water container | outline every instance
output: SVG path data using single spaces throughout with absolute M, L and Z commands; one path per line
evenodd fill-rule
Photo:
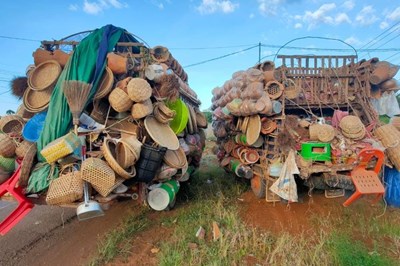
M 168 148 L 162 147 L 155 148 L 147 144 L 144 144 L 141 149 L 140 158 L 136 164 L 137 178 L 134 178 L 135 181 L 142 182 L 148 182 L 152 181 L 155 176 L 158 169 L 160 169 L 163 158 Z

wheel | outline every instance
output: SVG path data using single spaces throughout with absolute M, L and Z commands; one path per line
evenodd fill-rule
M 263 198 L 265 197 L 266 189 L 266 180 L 262 177 L 258 175 L 254 175 L 250 182 L 251 182 L 251 188 L 254 194 L 257 198 Z

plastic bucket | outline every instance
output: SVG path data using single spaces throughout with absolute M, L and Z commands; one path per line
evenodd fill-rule
M 153 180 L 156 175 L 158 169 L 160 169 L 164 156 L 167 150 L 168 149 L 163 147 L 159 148 L 154 148 L 147 144 L 143 144 L 141 149 L 140 158 L 136 164 L 137 178 L 133 179 L 138 182 L 149 182 Z
M 160 211 L 161 211 L 167 208 L 170 203 L 175 199 L 176 195 L 179 190 L 180 186 L 178 181 L 174 180 L 171 180 L 161 184 L 163 185 L 154 189 L 149 192 L 147 200 L 150 207 L 155 210 Z
M 44 126 L 45 121 L 47 114 L 47 112 L 42 112 L 34 115 L 25 125 L 22 132 L 22 135 L 25 140 L 32 142 L 36 142 L 38 139 L 41 133 Z

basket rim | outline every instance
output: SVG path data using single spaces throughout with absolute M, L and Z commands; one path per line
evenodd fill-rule
M 110 68 L 107 66 L 105 67 L 105 71 L 103 74 L 101 78 L 100 85 L 99 83 L 98 88 L 93 98 L 93 100 L 101 99 L 111 92 L 114 81 L 114 75 Z M 109 77 L 106 81 L 105 83 L 104 78 L 108 76 Z M 102 88 L 103 84 L 105 84 L 104 87 L 103 86 Z
M 62 69 L 61 65 L 55 60 L 46 60 L 35 67 L 31 72 L 28 78 L 28 85 L 33 89 L 31 90 L 40 91 L 45 90 L 54 85 L 57 81 L 61 73 Z M 36 88 L 36 84 L 32 83 L 32 79 L 34 78 L 36 72 L 49 65 L 55 65 L 56 67 L 57 75 L 53 75 L 56 77 L 50 82 L 48 82 L 47 86 L 41 87 L 43 88 L 37 87 Z M 48 77 L 49 77 L 49 75 L 45 75 Z
M 129 172 L 122 168 L 118 163 L 111 152 L 110 148 L 108 144 L 109 142 L 113 142 L 116 146 L 116 140 L 106 137 L 102 146 L 101 145 L 101 149 L 106 160 L 112 169 L 120 176 L 125 179 L 128 179 L 133 177 L 136 176 L 136 170 L 134 166 L 131 166 L 131 168 Z

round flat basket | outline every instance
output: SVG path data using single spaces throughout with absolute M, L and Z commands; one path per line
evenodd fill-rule
M 277 99 L 281 96 L 284 90 L 284 86 L 280 82 L 273 80 L 271 81 L 270 81 L 265 85 L 264 90 L 272 100 Z
M 95 95 L 94 96 L 94 100 L 99 99 L 100 99 L 106 96 L 111 92 L 113 85 L 114 81 L 114 77 L 113 73 L 109 67 L 106 67 L 104 72 L 99 83 L 97 91 Z
M 180 147 L 179 149 L 175 150 L 167 150 L 163 159 L 164 162 L 169 166 L 175 168 L 182 168 L 187 164 L 187 160 L 186 155 L 183 149 Z
M 114 171 L 120 176 L 125 179 L 128 179 L 133 177 L 136 175 L 136 171 L 134 165 L 127 169 L 130 171 L 126 170 L 120 166 L 116 160 L 116 141 L 112 139 L 108 138 L 105 138 L 104 141 L 103 145 L 101 146 L 101 150 L 107 162 Z
M 45 90 L 52 87 L 56 82 L 60 74 L 62 69 L 60 65 L 57 61 L 53 60 L 49 60 L 40 64 L 33 69 L 28 78 L 28 84 L 31 89 L 40 91 L 41 90 Z
M 40 91 L 29 88 L 25 91 L 23 98 L 23 103 L 25 107 L 25 109 L 33 113 L 35 113 L 40 112 L 44 110 L 48 107 L 51 96 L 53 90 L 52 86 L 48 88 Z
M 3 116 L 0 120 L 0 130 L 5 133 L 10 133 L 21 134 L 25 121 L 21 116 L 17 115 L 6 115 L 8 116 Z
M 185 104 L 181 99 L 177 99 L 176 101 L 167 103 L 167 106 L 176 113 L 173 119 L 170 123 L 170 126 L 174 133 L 177 134 L 181 133 L 186 127 L 189 119 L 189 112 L 188 108 Z
M 168 148 L 170 150 L 177 150 L 179 147 L 179 141 L 177 137 L 171 128 L 167 124 L 163 124 L 159 122 L 152 116 L 147 116 L 144 121 L 145 129 L 146 127 L 147 132 L 154 141 L 161 146 L 164 147 Z
M 249 124 L 249 118 L 251 117 L 247 116 L 243 118 L 243 121 L 241 126 L 241 130 L 243 134 L 245 134 L 247 130 L 248 122 Z
M 260 116 L 258 115 L 252 115 L 254 116 L 250 116 L 249 121 L 247 127 L 246 136 L 246 140 L 248 145 L 253 145 L 258 139 L 260 134 L 261 128 L 261 123 Z
M 317 137 L 319 141 L 324 142 L 331 142 L 335 136 L 335 130 L 333 126 L 325 124 L 321 125 L 320 126 L 318 129 L 318 135 Z

